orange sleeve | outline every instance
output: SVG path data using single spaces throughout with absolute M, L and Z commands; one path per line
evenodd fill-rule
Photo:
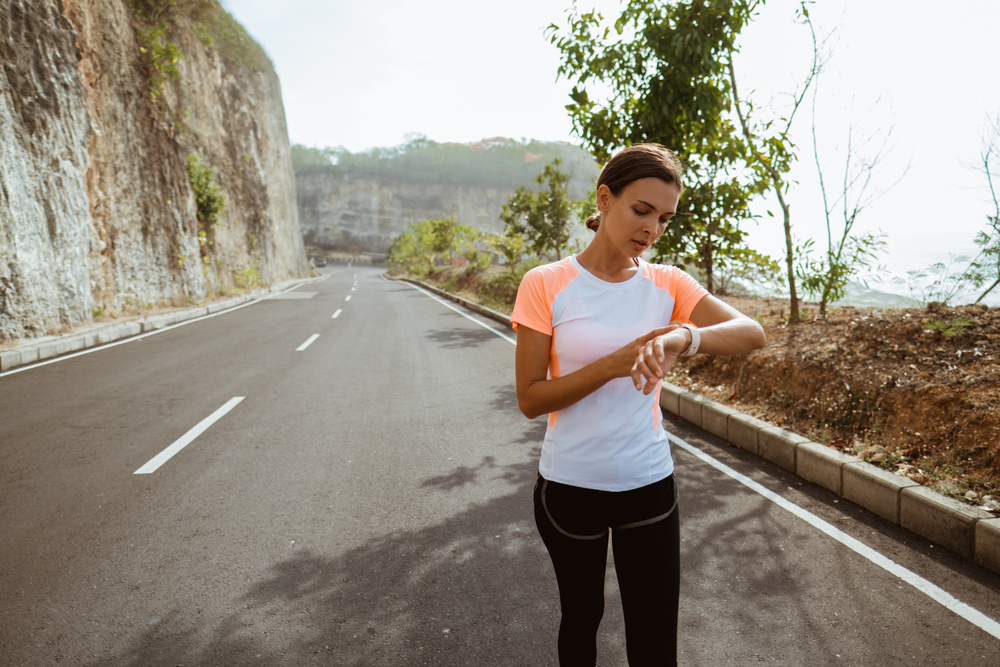
M 552 319 L 552 305 L 551 298 L 547 293 L 544 278 L 540 267 L 536 267 L 527 272 L 524 276 L 519 286 L 511 318 L 512 324 L 516 332 L 520 323 L 541 333 L 551 336 L 553 332 Z
M 669 290 L 674 300 L 674 308 L 671 319 L 686 323 L 690 321 L 690 316 L 697 303 L 705 296 L 710 293 L 687 273 L 675 266 L 666 267 L 669 273 Z

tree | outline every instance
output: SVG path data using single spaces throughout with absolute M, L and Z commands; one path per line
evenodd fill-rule
M 313 147 L 308 147 L 301 144 L 293 144 L 291 147 L 291 155 L 293 167 L 293 171 L 298 172 L 301 168 L 306 166 L 327 165 L 333 165 L 336 161 L 341 150 L 337 149 Z
M 766 189 L 775 193 L 782 211 L 785 236 L 787 277 L 790 294 L 790 322 L 795 323 L 799 322 L 799 306 L 796 288 L 795 251 L 793 244 L 790 206 L 786 199 L 792 183 L 787 176 L 796 155 L 789 133 L 798 110 L 810 86 L 821 69 L 820 51 L 806 3 L 802 2 L 796 15 L 809 27 L 813 42 L 813 58 L 808 75 L 801 88 L 793 93 L 791 107 L 787 117 L 758 122 L 754 117 L 754 106 L 750 100 L 740 100 L 734 63 L 735 48 L 731 48 L 726 64 L 731 84 L 732 105 L 737 115 L 745 144 L 744 162 L 756 175 L 758 184 L 766 184 Z
M 957 269 L 956 264 L 962 265 L 970 261 L 969 257 L 964 255 L 956 256 L 949 253 L 948 263 L 937 262 L 921 270 L 915 270 L 907 271 L 907 278 L 895 277 L 892 282 L 906 286 L 912 298 L 924 305 L 934 302 L 948 304 L 968 289 L 969 283 L 967 272 Z
M 831 201 L 819 155 L 815 117 L 815 107 L 818 85 L 814 89 L 812 130 L 814 155 L 823 202 L 827 241 L 826 250 L 817 259 L 812 256 L 813 241 L 809 240 L 796 251 L 800 261 L 796 272 L 805 291 L 815 298 L 819 298 L 821 316 L 825 316 L 829 304 L 844 297 L 849 280 L 858 279 L 868 287 L 863 275 L 869 271 L 885 245 L 884 235 L 880 233 L 853 234 L 853 228 L 860 214 L 900 181 L 908 169 L 890 186 L 883 188 L 877 186 L 875 176 L 878 166 L 887 155 L 892 129 L 863 138 L 860 146 L 855 143 L 853 125 L 848 128 L 842 182 L 837 197 Z M 841 206 L 843 222 L 835 234 L 831 217 L 837 206 Z M 872 151 L 865 150 L 878 135 L 882 137 L 881 143 Z
M 398 236 L 387 251 L 387 261 L 394 270 L 422 273 L 434 273 L 438 260 L 450 258 L 452 253 L 458 249 L 459 238 L 468 228 L 458 224 L 457 219 L 452 216 L 439 219 L 429 219 L 409 224 L 411 231 Z
M 557 158 L 547 165 L 534 182 L 548 187 L 536 192 L 520 187 L 502 208 L 500 216 L 508 231 L 522 235 L 537 256 L 548 256 L 551 252 L 556 260 L 560 259 L 570 237 L 570 221 L 572 206 L 568 198 L 566 187 L 569 177 L 558 169 L 562 161 Z
M 813 32 L 813 61 L 817 63 L 813 86 L 811 131 L 814 157 L 823 204 L 823 214 L 826 231 L 826 249 L 817 257 L 813 255 L 815 243 L 811 238 L 796 249 L 798 260 L 796 273 L 804 290 L 819 301 L 821 316 L 826 316 L 828 304 L 845 297 L 847 285 L 853 278 L 868 286 L 864 275 L 881 271 L 881 267 L 871 268 L 886 243 L 882 233 L 853 234 L 853 228 L 860 214 L 902 180 L 910 166 L 905 168 L 897 180 L 888 187 L 879 187 L 876 176 L 880 164 L 888 154 L 893 128 L 884 131 L 880 128 L 856 142 L 854 124 L 848 125 L 842 181 L 835 197 L 828 187 L 818 146 L 816 111 L 821 72 L 833 53 L 823 48 L 833 33 L 828 34 L 821 45 Z M 835 224 L 831 216 L 840 206 L 844 222 Z M 871 110 L 879 106 L 877 99 Z M 880 136 L 882 141 L 872 147 Z
M 993 172 L 999 167 L 995 162 L 1000 161 L 1000 111 L 995 119 L 987 117 L 987 121 L 979 167 L 985 176 L 992 197 L 993 215 L 987 215 L 988 226 L 986 230 L 978 233 L 974 241 L 981 251 L 971 262 L 965 273 L 965 279 L 980 289 L 987 281 L 992 281 L 986 289 L 980 294 L 975 303 L 980 303 L 1000 282 L 1000 201 L 993 179 L 997 174 Z
M 711 291 L 715 267 L 739 260 L 744 235 L 738 224 L 750 218 L 748 203 L 762 187 L 752 171 L 750 182 L 736 178 L 747 148 L 727 113 L 730 107 L 730 85 L 725 62 L 736 49 L 736 39 L 760 2 L 756 0 L 692 0 L 667 4 L 646 0 L 629 2 L 612 26 L 605 26 L 601 14 L 572 12 L 566 32 L 550 25 L 550 40 L 563 52 L 559 74 L 575 80 L 569 110 L 576 132 L 599 160 L 607 160 L 615 149 L 643 142 L 657 142 L 672 148 L 688 169 L 682 216 L 677 216 L 666 234 L 657 242 L 655 260 L 690 261 L 705 271 Z M 611 90 L 603 104 L 592 99 L 586 89 L 592 80 Z
M 439 259 L 446 260 L 450 258 L 457 245 L 458 238 L 461 232 L 457 218 L 448 216 L 438 219 L 428 219 L 409 225 L 416 237 L 417 242 L 422 249 L 428 266 L 428 273 L 433 273 Z
M 419 271 L 424 260 L 424 252 L 415 234 L 411 232 L 407 232 L 396 237 L 386 253 L 386 262 L 394 272 L 404 272 L 415 273 Z
M 717 168 L 709 167 L 706 171 L 707 177 L 685 189 L 683 214 L 675 217 L 654 246 L 654 262 L 668 261 L 686 269 L 686 264 L 691 263 L 704 273 L 706 288 L 711 292 L 717 291 L 716 272 L 749 259 L 744 242 L 745 233 L 739 226 L 739 222 L 750 218 L 749 201 L 753 193 L 735 178 L 725 180 L 717 175 Z
M 503 235 L 493 234 L 489 234 L 486 241 L 487 246 L 492 250 L 504 258 L 507 266 L 513 274 L 515 272 L 523 254 L 525 240 L 523 236 L 512 229 L 508 228 Z
M 473 227 L 459 224 L 456 229 L 455 243 L 457 253 L 466 260 L 466 272 L 472 274 L 483 270 L 491 264 L 492 258 L 483 248 L 484 233 Z

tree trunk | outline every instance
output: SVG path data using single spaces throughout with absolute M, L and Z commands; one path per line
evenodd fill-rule
M 796 289 L 794 270 L 794 253 L 791 229 L 790 216 L 790 205 L 785 202 L 783 195 L 779 187 L 775 187 L 775 191 L 778 197 L 783 212 L 786 247 L 786 261 L 788 276 L 790 295 L 790 311 L 789 322 L 794 325 L 799 323 L 799 304 Z
M 976 305 L 981 302 L 983 298 L 999 284 L 1000 284 L 1000 276 L 998 276 L 998 279 L 988 288 L 983 292 L 975 302 Z
M 714 230 L 710 226 L 708 235 L 706 239 L 704 255 L 704 259 L 706 275 L 706 287 L 709 292 L 714 294 L 713 263 L 714 248 L 712 242 Z

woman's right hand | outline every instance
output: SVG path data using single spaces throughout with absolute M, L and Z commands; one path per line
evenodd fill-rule
M 677 329 L 676 325 L 653 330 L 615 351 L 599 358 L 583 367 L 563 376 L 548 378 L 552 336 L 521 325 L 518 329 L 517 344 L 515 358 L 518 405 L 524 415 L 530 419 L 568 407 L 594 392 L 612 379 L 630 376 L 644 346 L 658 337 Z
M 614 378 L 626 377 L 631 376 L 640 353 L 649 342 L 658 337 L 677 329 L 677 325 L 672 325 L 655 329 L 639 337 L 605 357 L 610 366 L 610 370 Z M 642 390 L 642 382 L 636 382 L 636 389 Z

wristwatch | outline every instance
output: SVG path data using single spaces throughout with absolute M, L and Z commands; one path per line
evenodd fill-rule
M 693 356 L 697 354 L 700 343 L 700 333 L 697 326 L 690 324 L 683 324 L 679 327 L 689 330 L 691 334 L 691 341 L 687 349 L 682 352 L 680 356 Z

